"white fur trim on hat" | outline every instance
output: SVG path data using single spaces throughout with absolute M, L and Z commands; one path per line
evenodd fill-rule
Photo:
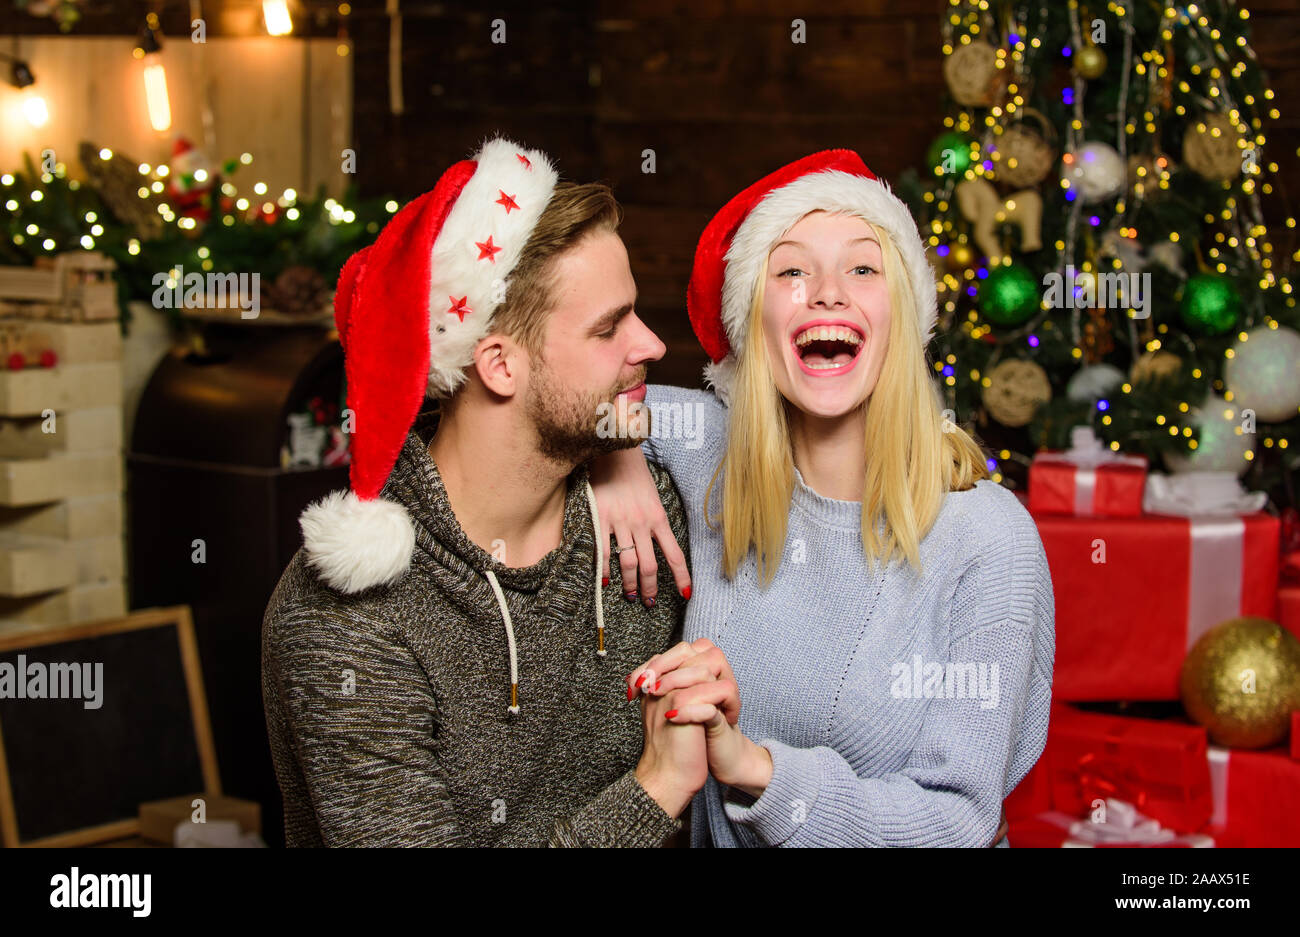
M 338 490 L 330 493 L 304 510 L 300 518 L 308 564 L 314 567 L 324 581 L 336 590 L 351 593 L 378 585 L 389 584 L 402 576 L 409 567 L 415 539 L 413 522 L 403 505 L 383 499 L 361 500 L 351 491 Z
M 705 365 L 704 378 L 706 385 L 711 388 L 722 403 L 726 406 L 730 406 L 731 390 L 734 383 L 738 366 L 737 356 L 734 351 L 724 356 L 722 360 L 716 363 L 710 362 Z
M 464 369 L 471 365 L 473 347 L 490 332 L 493 313 L 505 296 L 508 279 L 519 260 L 523 248 L 553 194 L 558 176 L 549 158 L 541 151 L 524 148 L 509 140 L 497 138 L 485 143 L 473 159 L 478 165 L 453 205 L 434 243 L 430 293 L 430 369 L 428 389 L 431 396 L 444 397 L 454 392 L 465 379 Z M 448 312 L 463 298 L 464 315 Z
M 727 252 L 721 314 L 733 357 L 743 350 L 750 309 L 756 292 L 760 271 L 774 244 L 805 215 L 816 210 L 852 213 L 873 226 L 883 228 L 898 247 L 915 297 L 917 326 L 923 349 L 930 342 L 937 318 L 937 293 L 934 278 L 917 226 L 905 204 L 881 181 L 836 170 L 827 170 L 805 175 L 767 194 L 749 213 L 739 227 Z M 720 398 L 729 393 L 734 370 L 705 375 Z

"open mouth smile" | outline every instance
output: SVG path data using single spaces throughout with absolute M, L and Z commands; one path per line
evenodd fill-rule
M 817 320 L 802 324 L 791 338 L 791 346 L 801 369 L 808 375 L 820 377 L 843 374 L 852 369 L 865 346 L 865 336 L 859 326 L 840 320 Z

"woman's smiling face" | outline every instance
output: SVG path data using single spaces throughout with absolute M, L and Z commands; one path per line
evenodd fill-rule
M 838 417 L 859 408 L 873 392 L 887 350 L 891 316 L 890 300 L 884 273 L 881 245 L 872 226 L 854 215 L 815 211 L 798 221 L 769 253 L 762 314 L 763 334 L 775 382 L 780 394 L 806 414 L 823 417 Z

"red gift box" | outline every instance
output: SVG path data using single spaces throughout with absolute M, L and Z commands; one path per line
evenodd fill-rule
M 1300 762 L 1289 757 L 1288 749 L 1282 746 L 1261 750 L 1233 750 L 1206 744 L 1205 729 L 1183 722 L 1089 713 L 1059 702 L 1053 704 L 1046 748 L 1040 760 L 1005 801 L 1010 846 L 1110 845 L 1080 842 L 1087 826 L 1071 828 L 1071 824 L 1086 820 L 1096 800 L 1123 799 L 1176 833 L 1208 835 L 1221 847 L 1300 847 Z M 1196 845 L 1171 841 L 1167 843 L 1129 843 L 1124 845 Z M 1300 720 L 1300 713 L 1293 713 L 1293 729 Z
M 1282 585 L 1278 591 L 1278 598 L 1277 621 L 1300 640 L 1300 585 Z
M 1112 517 L 1131 517 L 1141 515 L 1147 470 L 1147 460 L 1140 456 L 1115 456 L 1113 460 L 1094 465 L 1078 464 L 1065 453 L 1043 451 L 1035 454 L 1029 469 L 1029 510 L 1034 513 L 1064 515 Z
M 1055 601 L 1056 651 L 1053 696 L 1061 700 L 1178 700 L 1180 673 L 1185 654 L 1202 634 L 1228 618 L 1251 615 L 1274 619 L 1278 601 L 1278 518 L 1263 512 L 1189 517 L 1153 514 L 1130 518 L 1091 518 L 1033 514 L 1051 571 Z
M 1181 831 L 1197 831 L 1212 816 L 1212 800 L 1205 728 L 1184 723 L 1084 712 L 1069 706 L 1054 706 L 1045 755 L 1052 808 L 1075 817 L 1085 817 L 1096 801 L 1114 797 L 1126 801 L 1164 826 Z
M 1278 747 L 1260 750 L 1241 750 L 1210 746 L 1207 752 L 1210 772 L 1214 809 L 1210 824 L 1202 831 L 1213 835 L 1219 846 L 1257 848 L 1300 847 L 1300 763 L 1290 757 L 1286 748 Z

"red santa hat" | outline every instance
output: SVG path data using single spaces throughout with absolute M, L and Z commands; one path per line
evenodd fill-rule
M 345 356 L 348 404 L 355 418 L 351 440 L 350 491 L 336 491 L 306 508 L 300 519 L 307 560 L 332 588 L 350 593 L 395 581 L 408 569 L 414 545 L 414 526 L 404 506 L 379 497 L 426 396 L 448 397 L 464 382 L 475 345 L 491 331 L 492 318 L 523 249 L 554 191 L 558 177 L 547 155 L 500 138 L 487 141 L 472 159 L 456 163 L 442 175 L 433 190 L 411 201 L 389 221 L 374 244 L 354 254 L 342 269 L 335 298 L 335 321 Z
M 772 247 L 807 213 L 818 210 L 850 213 L 887 232 L 899 250 L 916 302 L 916 324 L 923 348 L 929 343 L 937 318 L 937 297 L 934 276 L 915 222 L 905 204 L 870 171 L 857 153 L 842 148 L 808 155 L 764 177 L 735 196 L 713 217 L 699 240 L 688 290 L 688 312 L 693 329 L 710 359 L 704 375 L 718 397 L 727 403 L 745 338 L 760 271 Z

